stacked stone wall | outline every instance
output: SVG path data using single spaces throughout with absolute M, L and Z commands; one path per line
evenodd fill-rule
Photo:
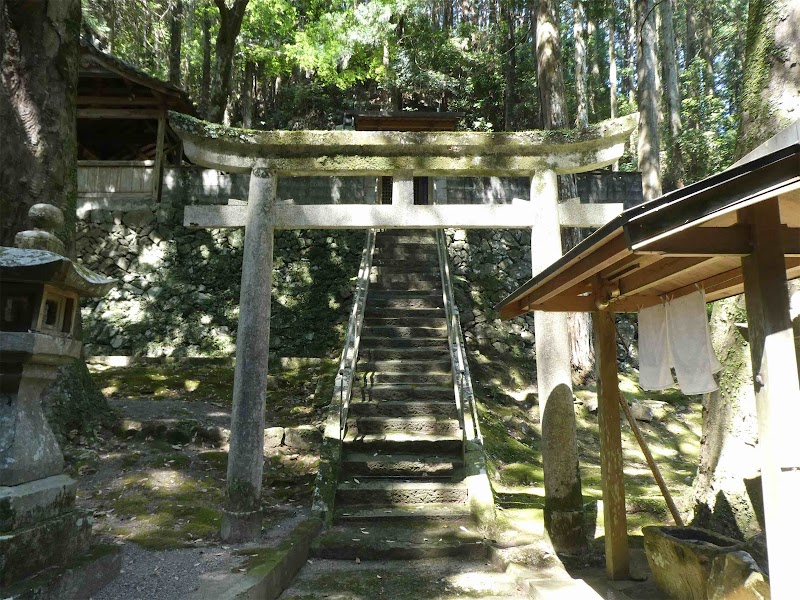
M 117 279 L 120 284 L 100 301 L 86 301 L 83 306 L 83 337 L 88 355 L 195 356 L 222 356 L 234 354 L 236 333 L 244 235 L 244 230 L 194 230 L 181 226 L 183 207 L 175 203 L 168 205 L 153 205 L 126 211 L 90 209 L 78 221 L 77 254 L 82 265 Z M 353 285 L 364 244 L 364 232 L 320 231 L 276 231 L 274 257 L 271 350 L 282 356 L 324 356 L 337 354 L 344 331 Z

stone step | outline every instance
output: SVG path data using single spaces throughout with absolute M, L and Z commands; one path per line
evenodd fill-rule
M 415 269 L 424 267 L 425 271 L 434 270 L 438 273 L 439 269 L 438 262 L 434 262 L 433 259 L 427 258 L 421 259 L 413 257 L 389 257 L 382 255 L 379 257 L 374 257 L 372 267 L 381 267 L 382 272 L 396 272 L 401 273 L 410 268 Z
M 362 329 L 362 336 L 377 337 L 394 339 L 397 338 L 411 339 L 416 338 L 436 338 L 447 339 L 447 330 L 446 326 L 436 327 L 422 327 L 395 325 L 365 325 Z
M 365 417 L 360 416 L 349 420 L 348 430 L 354 429 L 354 433 L 366 435 L 398 432 L 410 434 L 425 434 L 448 435 L 456 436 L 461 434 L 461 428 L 458 420 L 451 418 L 439 418 L 432 416 L 398 417 L 370 416 Z
M 446 328 L 446 317 L 397 317 L 385 316 L 378 314 L 373 315 L 365 315 L 363 324 L 367 327 L 391 327 L 404 326 L 409 327 Z
M 451 360 L 445 352 L 443 358 L 436 359 L 428 358 L 421 360 L 416 360 L 420 357 L 412 355 L 409 349 L 400 349 L 411 355 L 405 358 L 377 359 L 370 355 L 371 349 L 362 354 L 357 365 L 357 371 L 364 374 L 381 373 L 436 373 L 449 372 L 451 368 Z
M 452 384 L 452 373 L 448 372 L 399 372 L 395 373 L 385 372 L 363 372 L 359 371 L 355 375 L 354 387 L 364 386 L 368 388 L 377 384 L 403 384 L 426 385 L 445 385 Z
M 465 503 L 468 498 L 468 491 L 466 485 L 462 482 L 411 480 L 398 480 L 393 478 L 371 479 L 360 480 L 354 476 L 339 483 L 336 494 L 336 504 L 342 507 L 352 505 L 366 505 L 374 507 L 429 503 Z
M 423 503 L 379 508 L 350 506 L 345 509 L 339 509 L 335 511 L 335 521 L 340 522 L 355 522 L 367 526 L 379 523 L 389 523 L 400 522 L 406 526 L 410 522 L 421 521 L 425 522 L 454 520 L 463 523 L 463 526 L 469 530 L 472 526 L 470 521 L 471 512 L 467 504 L 447 503 Z
M 445 457 L 426 455 L 389 455 L 358 453 L 345 453 L 342 460 L 342 472 L 344 478 L 352 479 L 352 476 L 359 477 L 434 477 L 451 479 L 458 469 L 463 469 L 463 460 L 459 457 Z
M 368 301 L 365 311 L 365 318 L 376 316 L 384 318 L 445 318 L 445 313 L 443 308 L 399 308 L 385 307 L 387 308 L 372 306 Z
M 373 256 L 384 256 L 386 257 L 398 255 L 402 256 L 411 255 L 426 259 L 433 258 L 438 260 L 437 244 L 423 243 L 401 239 L 397 239 L 396 241 L 376 242 L 375 252 Z
M 436 299 L 443 300 L 442 293 L 428 290 L 410 290 L 406 289 L 386 290 L 381 290 L 375 291 L 371 286 L 368 297 L 369 301 L 402 298 L 409 298 Z
M 352 431 L 348 431 L 343 442 L 343 449 L 348 452 L 355 452 L 387 454 L 418 454 L 449 455 L 463 453 L 463 442 L 461 436 L 447 435 L 394 433 L 359 435 Z
M 434 276 L 427 276 L 421 279 L 417 278 L 414 282 L 409 282 L 407 277 L 391 282 L 389 274 L 379 278 L 376 276 L 371 276 L 369 289 L 370 293 L 377 291 L 395 291 L 399 290 L 410 291 L 426 291 L 432 293 L 441 293 L 441 280 L 437 281 Z
M 441 286 L 438 271 L 429 270 L 431 269 L 414 271 L 407 267 L 400 272 L 382 272 L 380 267 L 374 267 L 370 277 L 371 289 L 375 288 L 372 284 L 382 285 L 388 288 L 413 289 L 420 290 L 440 290 Z
M 410 349 L 417 348 L 436 348 L 444 352 L 448 352 L 448 343 L 446 338 L 389 338 L 370 335 L 365 335 L 362 333 L 359 349 L 360 353 L 366 350 L 373 349 L 406 348 Z M 368 334 L 372 332 L 367 330 Z
M 436 240 L 435 236 L 423 230 L 387 230 L 376 235 L 376 245 L 388 245 L 396 243 L 413 243 L 423 245 L 436 245 Z
M 443 300 L 441 296 L 433 296 L 421 298 L 405 298 L 401 297 L 389 298 L 368 298 L 367 303 L 368 309 L 380 311 L 388 309 L 443 309 Z
M 353 561 L 357 558 L 363 561 L 423 559 L 452 557 L 482 559 L 488 559 L 489 545 L 469 520 L 462 520 L 444 520 L 433 523 L 428 521 L 391 523 L 381 524 L 369 521 L 338 524 L 319 535 L 312 543 L 310 554 L 314 558 L 333 558 Z
M 396 401 L 392 400 L 378 401 L 360 400 L 354 397 L 349 406 L 349 414 L 354 417 L 388 417 L 392 418 L 430 416 L 436 417 L 457 418 L 457 412 L 455 403 L 452 399 L 448 401 Z
M 376 384 L 366 387 L 359 387 L 354 382 L 353 399 L 354 403 L 358 397 L 362 401 L 377 402 L 395 401 L 400 402 L 434 401 L 454 403 L 452 382 L 447 385 L 390 385 Z
M 450 356 L 448 351 L 444 348 L 436 346 L 425 346 L 421 343 L 419 347 L 395 348 L 385 348 L 377 347 L 360 348 L 359 353 L 359 361 L 370 362 L 377 361 L 396 360 L 400 359 L 416 361 L 425 359 L 439 362 L 443 361 L 447 362 L 449 368 Z M 432 338 L 423 338 L 424 342 Z

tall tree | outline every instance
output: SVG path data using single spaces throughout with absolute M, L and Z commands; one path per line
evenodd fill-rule
M 636 5 L 637 39 L 637 66 L 638 92 L 637 97 L 640 114 L 638 133 L 638 165 L 642 175 L 643 194 L 645 199 L 649 200 L 661 195 L 660 149 L 658 127 L 658 113 L 659 101 L 656 77 L 657 66 L 655 49 L 654 4 L 653 0 L 635 0 Z
M 183 9 L 182 0 L 173 0 L 170 11 L 170 31 L 169 54 L 169 82 L 180 87 L 181 79 L 181 58 L 182 36 Z
M 211 86 L 211 19 L 207 12 L 204 12 L 202 19 L 202 30 L 203 34 L 202 43 L 202 67 L 199 100 L 199 109 L 202 116 L 207 117 L 209 105 Z
M 539 399 L 542 423 L 542 450 L 544 473 L 546 527 L 556 550 L 573 550 L 585 544 L 580 530 L 574 527 L 573 516 L 582 512 L 582 494 L 578 462 L 575 419 L 571 389 L 554 390 L 546 399 L 541 392 Z M 545 129 L 558 129 L 568 127 L 566 92 L 562 68 L 558 8 L 558 0 L 539 0 L 537 18 L 536 45 L 537 71 L 544 125 Z
M 615 15 L 612 3 L 612 7 L 609 13 L 608 20 L 608 52 L 609 74 L 609 91 L 610 117 L 615 119 L 618 115 L 617 76 L 617 60 L 615 42 Z
M 573 28 L 574 46 L 575 82 L 576 98 L 576 110 L 575 127 L 580 128 L 587 128 L 589 123 L 588 78 L 587 68 L 588 62 L 587 55 L 586 14 L 583 0 L 573 0 L 573 6 L 574 24 Z
M 664 87 L 666 92 L 664 99 L 666 117 L 665 144 L 667 153 L 666 188 L 671 189 L 684 186 L 683 161 L 680 144 L 681 122 L 681 107 L 679 83 L 678 79 L 672 4 L 672 0 L 662 0 L 659 5 L 662 31 L 660 36 L 662 64 L 664 75 Z
M 63 209 L 66 224 L 59 236 L 69 249 L 74 236 L 77 178 L 76 105 L 79 36 L 80 32 L 80 0 L 64 0 L 57 2 L 25 0 L 6 0 L 2 7 L 2 27 L 0 31 L 0 44 L 3 48 L 2 81 L 0 88 L 0 122 L 3 128 L 0 165 L 1 214 L 0 246 L 13 246 L 15 233 L 25 228 L 28 210 L 35 203 L 48 203 Z
M 717 354 L 724 359 L 724 368 L 719 377 L 726 384 L 704 400 L 700 463 L 693 491 L 694 512 L 693 523 L 720 531 L 737 538 L 745 537 L 760 528 L 747 483 L 760 487 L 757 477 L 759 461 L 756 410 L 749 348 L 736 329 L 736 323 L 745 319 L 744 300 L 739 297 L 715 303 L 712 313 L 711 324 Z M 797 109 L 800 104 L 800 56 L 796 33 L 800 27 L 800 3 L 790 0 L 750 0 L 745 47 L 745 63 L 740 125 L 735 155 L 741 157 L 798 118 Z
M 215 47 L 215 57 L 208 111 L 208 119 L 215 122 L 222 122 L 227 108 L 231 85 L 232 67 L 237 38 L 239 34 L 247 5 L 249 0 L 234 0 L 233 4 L 229 7 L 225 0 L 213 0 L 219 11 L 220 22 Z

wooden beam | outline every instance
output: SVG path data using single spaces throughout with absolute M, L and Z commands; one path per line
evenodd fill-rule
M 741 224 L 729 227 L 695 227 L 671 236 L 659 239 L 642 248 L 636 249 L 637 254 L 643 254 L 652 253 L 675 257 L 706 256 L 746 256 L 752 252 L 752 245 L 750 228 Z M 780 230 L 780 235 L 785 255 L 800 255 L 800 229 L 785 227 Z
M 555 273 L 538 285 L 535 290 L 522 294 L 519 299 L 522 305 L 540 303 L 580 283 L 588 280 L 602 270 L 616 263 L 630 254 L 624 237 L 621 233 L 599 248 L 593 247 L 588 249 L 573 260 L 570 265 L 563 270 Z
M 667 280 L 679 273 L 712 259 L 705 257 L 675 257 L 677 258 L 668 257 L 619 279 L 618 283 L 621 295 L 625 296 L 638 293 Z
M 160 99 L 150 96 L 137 96 L 133 97 L 127 96 L 111 96 L 101 95 L 95 96 L 79 95 L 77 101 L 78 107 L 90 107 L 98 105 L 107 107 L 118 106 L 130 107 L 136 105 L 152 107 L 159 107 Z
M 616 330 L 613 313 L 609 310 L 602 310 L 594 313 L 595 348 L 597 364 L 596 373 L 598 396 L 598 420 L 600 439 L 600 455 L 605 537 L 606 570 L 608 579 L 613 580 L 627 579 L 630 575 L 629 563 L 630 559 L 628 542 L 620 420 L 618 399 L 619 393 L 617 363 Z
M 161 112 L 157 109 L 147 109 L 97 108 L 77 108 L 77 118 L 90 119 L 158 119 Z
M 780 213 L 776 197 L 739 213 L 752 227 L 753 253 L 742 260 L 757 413 L 767 545 L 770 561 L 770 585 L 773 598 L 791 598 L 797 595 L 797 568 L 793 553 L 787 550 L 800 538 L 800 517 L 796 505 L 800 490 L 800 442 L 795 427 L 800 418 L 800 388 L 797 357 L 789 311 L 789 302 L 785 260 L 780 244 L 776 243 L 780 236 Z
M 161 187 L 163 176 L 164 150 L 164 146 L 166 127 L 166 110 L 163 107 L 158 119 L 158 125 L 156 143 L 156 150 L 153 174 L 153 197 L 156 202 L 160 202 L 161 198 Z

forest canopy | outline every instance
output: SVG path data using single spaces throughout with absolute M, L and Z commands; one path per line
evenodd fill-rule
M 83 20 L 105 49 L 157 77 L 167 79 L 187 90 L 205 117 L 230 124 L 263 129 L 330 129 L 341 124 L 344 111 L 397 110 L 443 110 L 464 112 L 461 128 L 486 131 L 519 130 L 543 127 L 535 48 L 538 0 L 353 0 L 346 2 L 304 0 L 83 0 Z M 747 0 L 725 2 L 673 0 L 644 3 L 656 26 L 646 30 L 637 25 L 635 0 L 569 0 L 557 5 L 569 123 L 592 122 L 637 111 L 636 45 L 649 30 L 655 37 L 664 191 L 721 170 L 732 162 L 741 94 L 747 12 Z M 634 170 L 636 162 L 631 158 L 620 167 Z

